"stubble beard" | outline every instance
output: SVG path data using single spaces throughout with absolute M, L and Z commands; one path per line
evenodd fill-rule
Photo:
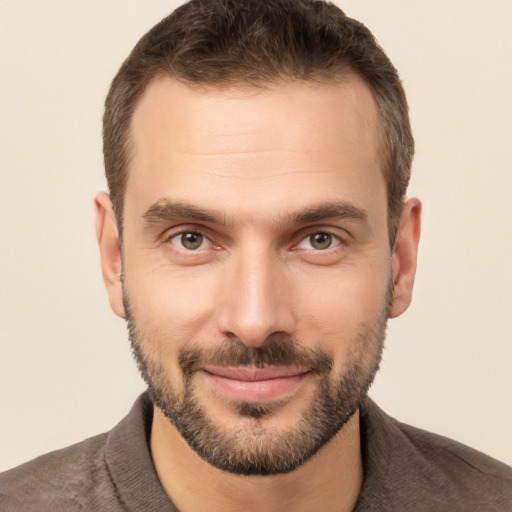
M 212 348 L 197 346 L 180 350 L 178 357 L 182 380 L 184 384 L 182 393 L 173 388 L 169 372 L 160 361 L 145 350 L 149 343 L 144 333 L 136 324 L 128 299 L 125 294 L 126 318 L 132 350 L 140 372 L 148 387 L 150 398 L 176 428 L 192 449 L 196 451 L 205 461 L 222 470 L 237 474 L 252 475 L 269 475 L 292 471 L 308 460 L 337 434 L 359 408 L 373 381 L 381 361 L 388 315 L 390 290 L 389 289 L 386 306 L 373 324 L 364 326 L 352 342 L 349 359 L 341 370 L 334 374 L 332 355 L 321 349 L 309 350 L 301 347 L 296 340 L 283 336 L 270 336 L 260 347 L 248 347 L 237 339 L 228 339 L 222 345 Z M 195 389 L 197 371 L 209 364 L 221 366 L 251 366 L 261 368 L 267 366 L 291 366 L 310 369 L 318 383 L 309 405 L 290 429 L 269 428 L 265 421 L 286 405 L 286 400 L 263 402 L 230 401 L 228 405 L 235 409 L 241 420 L 234 429 L 227 431 L 210 418 Z

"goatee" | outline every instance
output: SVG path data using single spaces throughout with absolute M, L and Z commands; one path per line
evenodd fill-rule
M 165 415 L 188 443 L 205 461 L 222 470 L 245 475 L 268 475 L 292 471 L 309 459 L 336 435 L 358 409 L 374 378 L 381 359 L 389 308 L 384 308 L 380 317 L 371 326 L 363 326 L 356 339 L 351 340 L 350 356 L 343 367 L 335 372 L 333 355 L 320 348 L 306 349 L 295 339 L 280 335 L 271 336 L 260 346 L 250 348 L 237 339 L 228 339 L 213 348 L 197 343 L 179 351 L 178 360 L 181 376 L 170 375 L 161 360 L 153 356 L 147 349 L 155 340 L 148 340 L 144 332 L 138 328 L 127 297 L 125 297 L 126 318 L 133 352 L 142 376 L 147 384 L 151 400 Z M 311 371 L 316 387 L 308 405 L 294 423 L 293 428 L 270 428 L 265 420 L 278 413 L 287 404 L 286 399 L 263 402 L 229 401 L 229 404 L 244 421 L 237 422 L 237 427 L 229 431 L 219 425 L 208 415 L 207 404 L 202 403 L 196 389 L 196 373 L 207 365 L 222 366 L 241 366 L 261 368 L 269 366 L 292 366 Z M 181 380 L 184 384 L 180 392 L 173 383 Z

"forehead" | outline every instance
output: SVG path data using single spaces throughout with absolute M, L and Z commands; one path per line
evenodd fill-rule
M 136 107 L 131 124 L 131 160 L 126 191 L 125 214 L 132 204 L 138 210 L 146 208 L 163 197 L 190 202 L 192 190 L 195 200 L 209 207 L 227 201 L 238 215 L 253 202 L 259 207 L 276 207 L 285 199 L 299 208 L 326 195 L 325 200 L 355 199 L 382 195 L 385 188 L 381 170 L 380 139 L 380 123 L 376 103 L 369 88 L 357 76 L 349 76 L 337 83 L 291 82 L 271 84 L 265 87 L 236 86 L 220 88 L 210 87 L 189 87 L 169 77 L 158 77 L 151 82 Z

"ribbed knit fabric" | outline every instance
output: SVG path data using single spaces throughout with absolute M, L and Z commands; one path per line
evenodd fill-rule
M 0 474 L 0 512 L 85 512 L 147 512 L 178 512 L 161 485 L 152 462 L 148 444 L 153 412 L 152 404 L 144 393 L 138 398 L 127 417 L 109 432 L 88 439 L 80 443 L 45 455 L 11 470 Z

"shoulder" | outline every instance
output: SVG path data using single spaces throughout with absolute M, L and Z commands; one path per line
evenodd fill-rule
M 368 481 L 365 485 L 368 496 L 375 498 L 379 496 L 396 509 L 433 510 L 451 510 L 512 511 L 512 468 L 505 464 L 465 445 L 444 437 L 400 422 L 387 415 L 368 399 L 361 411 L 362 434 L 365 444 Z
M 70 512 L 87 510 L 88 504 L 85 500 L 91 493 L 96 485 L 105 480 L 101 478 L 101 474 L 107 471 L 104 456 L 107 434 L 101 434 L 66 448 L 46 454 L 22 465 L 0 474 L 0 510 L 5 511 L 27 511 L 36 510 L 40 512 L 65 510 Z
M 414 450 L 415 457 L 422 461 L 425 466 L 453 493 L 458 493 L 466 497 L 472 496 L 476 499 L 480 499 L 485 496 L 486 500 L 494 499 L 503 504 L 508 504 L 508 509 L 504 508 L 500 510 L 512 510 L 512 467 L 468 446 L 453 440 L 400 422 L 396 422 L 397 427 L 410 442 Z
M 509 485 L 507 490 L 512 491 L 512 467 L 466 445 L 443 436 L 439 435 L 399 422 L 395 420 L 396 425 L 412 444 L 415 448 L 425 459 L 446 473 L 454 473 L 454 476 L 460 475 L 460 471 L 464 472 L 465 476 L 473 475 L 475 478 L 506 483 Z
M 92 437 L 69 447 L 49 453 L 15 468 L 0 474 L 0 511 L 5 512 L 83 512 L 87 511 L 118 512 L 126 510 L 147 510 L 148 503 L 156 503 L 156 510 L 174 510 L 159 481 L 151 459 L 148 443 L 153 408 L 146 392 L 136 400 L 128 415 L 109 432 Z

